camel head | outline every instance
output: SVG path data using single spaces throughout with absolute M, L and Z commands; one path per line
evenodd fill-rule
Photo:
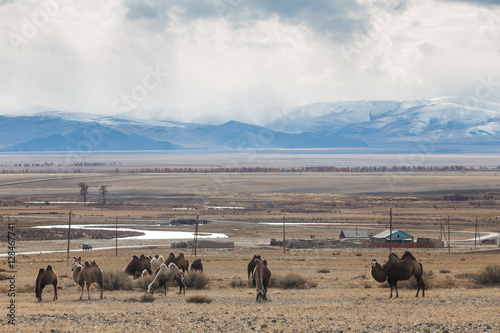
M 79 263 L 76 261 L 75 261 L 72 266 L 71 269 L 71 271 L 75 271 L 74 270 L 78 265 L 79 267 Z
M 387 275 L 385 271 L 384 271 L 382 267 L 377 261 L 378 260 L 373 259 L 371 262 L 371 274 L 374 279 L 379 282 L 385 282 L 387 279 Z

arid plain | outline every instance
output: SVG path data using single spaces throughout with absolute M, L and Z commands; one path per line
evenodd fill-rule
M 146 174 L 121 173 L 0 174 L 0 211 L 4 235 L 10 222 L 18 230 L 32 227 L 67 224 L 70 210 L 73 224 L 108 224 L 111 229 L 117 223 L 136 229 L 194 232 L 194 226 L 168 226 L 170 220 L 201 217 L 212 222 L 199 227 L 201 234 L 222 233 L 229 237 L 215 240 L 234 242 L 234 249 L 198 249 L 197 257 L 202 259 L 208 285 L 202 290 L 187 289 L 185 297 L 177 295 L 177 288 L 169 286 L 166 298 L 161 292 L 154 295 L 154 300 L 144 301 L 144 289 L 104 291 L 104 300 L 99 300 L 97 289 L 91 288 L 91 300 L 78 301 L 80 292 L 71 277 L 71 270 L 67 263 L 67 242 L 65 238 L 41 240 L 16 240 L 16 326 L 9 325 L 7 315 L 9 280 L 1 281 L 2 329 L 24 332 L 111 331 L 196 331 L 341 332 L 423 332 L 500 331 L 500 291 L 497 286 L 478 285 L 474 277 L 489 265 L 500 265 L 500 253 L 496 245 L 474 245 L 475 218 L 482 237 L 499 232 L 500 174 L 495 172 L 468 172 L 369 173 L 226 173 Z M 424 267 L 427 288 L 425 298 L 415 298 L 415 289 L 402 285 L 399 299 L 389 299 L 389 289 L 370 276 L 370 260 L 386 261 L 388 249 L 355 248 L 293 249 L 283 252 L 283 248 L 269 245 L 271 238 L 283 239 L 282 220 L 286 220 L 286 239 L 339 238 L 340 230 L 358 228 L 374 233 L 384 230 L 389 222 L 389 208 L 393 211 L 393 227 L 402 229 L 417 237 L 444 238 L 440 231 L 450 221 L 451 248 L 410 250 Z M 117 256 L 115 252 L 115 239 L 90 239 L 85 237 L 71 240 L 71 256 L 81 256 L 85 260 L 95 260 L 104 271 L 123 271 L 133 255 L 177 254 L 183 251 L 190 262 L 195 258 L 191 249 L 172 249 L 171 244 L 180 240 L 140 239 L 119 239 Z M 281 279 L 294 272 L 307 282 L 299 289 L 269 288 L 267 302 L 255 302 L 255 289 L 247 284 L 247 264 L 255 253 L 267 259 L 274 278 Z M 52 302 L 52 285 L 45 288 L 43 301 L 38 303 L 33 292 L 37 271 L 49 263 L 59 275 L 59 299 Z M 88 204 L 82 204 L 78 186 L 81 181 L 89 185 Z M 107 204 L 102 204 L 97 188 L 107 184 Z M 188 298 L 195 295 L 207 297 L 211 303 L 191 303 Z M 82 243 L 92 243 L 94 251 L 81 251 Z M 5 244 L 1 269 L 8 270 Z M 405 249 L 394 249 L 401 256 Z

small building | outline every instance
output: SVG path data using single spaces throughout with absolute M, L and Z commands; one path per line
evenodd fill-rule
M 342 230 L 339 236 L 340 240 L 368 240 L 369 238 L 368 234 L 367 234 L 366 230 L 358 230 L 358 228 L 354 229 Z
M 398 230 L 394 230 L 392 233 L 392 242 L 395 243 L 402 243 L 400 244 L 409 243 L 413 243 L 414 238 L 415 237 L 399 229 Z M 375 235 L 372 237 L 372 241 L 379 243 L 390 243 L 391 236 L 390 231 L 391 230 L 387 230 Z

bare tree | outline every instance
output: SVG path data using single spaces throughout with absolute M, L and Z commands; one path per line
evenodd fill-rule
M 87 196 L 88 192 L 88 188 L 89 188 L 87 184 L 83 182 L 81 182 L 77 185 L 80 187 L 80 194 L 83 198 L 84 202 L 86 203 Z
M 109 185 L 102 185 L 99 189 L 99 195 L 101 195 L 103 200 L 103 203 L 105 206 L 106 202 L 106 194 L 108 193 L 107 186 Z

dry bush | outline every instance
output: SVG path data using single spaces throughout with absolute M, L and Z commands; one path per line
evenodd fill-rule
M 212 300 L 209 296 L 195 295 L 186 298 L 186 302 L 191 303 L 195 303 L 199 304 L 203 303 L 207 303 L 207 304 L 212 302 Z
M 320 269 L 316 272 L 321 273 L 330 273 L 330 270 L 325 268 L 321 269 Z
M 425 290 L 429 290 L 434 288 L 434 272 L 431 270 L 425 271 L 424 269 L 423 280 L 425 284 Z M 398 285 L 399 288 L 406 289 L 412 289 L 417 290 L 418 286 L 416 279 L 415 279 L 413 275 L 410 279 L 403 281 L 401 281 Z M 389 286 L 388 283 L 387 286 Z
M 232 288 L 242 288 L 251 286 L 252 284 L 250 280 L 246 281 L 245 281 L 239 277 L 233 277 L 230 284 Z
M 185 274 L 184 281 L 186 288 L 193 289 L 197 289 L 199 290 L 207 288 L 210 281 L 210 279 L 206 276 L 205 276 L 203 272 L 197 271 L 192 271 L 192 270 Z
M 155 299 L 153 295 L 146 293 L 142 295 L 140 299 L 140 302 L 153 302 Z
M 455 279 L 449 277 L 445 277 L 447 278 L 435 279 L 432 282 L 432 288 L 435 289 L 452 289 L 456 287 Z M 426 290 L 427 288 L 427 283 L 424 279 L 424 283 L 426 283 Z
M 149 286 L 149 285 L 154 279 L 154 274 L 150 274 L 152 275 L 145 275 L 141 277 L 136 279 L 133 281 L 137 287 L 143 290 L 147 290 Z
M 471 273 L 459 273 L 461 274 L 457 274 L 456 273 L 455 278 L 460 279 L 465 279 L 472 280 L 475 276 L 475 274 Z
M 289 273 L 285 277 L 272 275 L 270 281 L 269 286 L 272 287 L 284 289 L 302 289 L 313 288 L 317 286 L 317 283 L 310 281 L 296 273 Z
M 490 285 L 500 285 L 500 265 L 488 265 L 482 270 L 478 273 L 474 275 L 473 279 L 476 284 L 489 286 Z
M 21 293 L 35 293 L 35 287 L 36 287 L 34 283 L 27 283 L 22 286 L 17 286 L 16 288 L 16 292 Z M 52 285 L 49 285 L 49 288 L 52 288 Z M 49 289 L 50 291 L 51 293 L 53 289 Z
M 132 276 L 129 275 L 122 271 L 114 270 L 107 270 L 103 271 L 104 279 L 104 289 L 109 291 L 120 290 L 132 290 L 134 286 L 134 282 Z
M 26 283 L 22 286 L 16 286 L 16 293 L 35 293 L 35 284 L 33 283 Z M 10 284 L 2 284 L 0 287 L 0 293 L 2 294 L 6 294 L 9 292 L 10 288 Z M 49 291 L 52 292 L 52 285 L 46 286 L 46 289 L 44 289 L 44 292 L 47 288 L 48 287 L 49 287 Z

